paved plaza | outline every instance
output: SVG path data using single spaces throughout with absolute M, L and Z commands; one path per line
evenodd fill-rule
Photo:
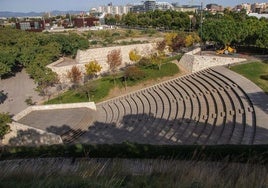
M 36 91 L 35 90 L 37 85 L 35 84 L 33 80 L 29 78 L 29 76 L 24 69 L 22 71 L 17 73 L 14 77 L 9 78 L 0 80 L 0 91 L 4 91 L 2 92 L 7 95 L 7 98 L 2 102 L 4 103 L 0 103 L 0 112 L 9 112 L 9 113 L 14 115 L 18 113 L 28 107 L 25 101 L 27 98 L 32 97 L 32 100 L 35 102 L 39 101 L 43 99 L 43 97 L 39 96 L 38 92 Z

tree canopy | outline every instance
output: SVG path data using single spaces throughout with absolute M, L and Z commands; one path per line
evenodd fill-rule
M 10 28 L 0 28 L 0 77 L 11 74 L 15 74 L 16 67 L 24 67 L 30 76 L 37 82 L 39 86 L 50 85 L 58 81 L 57 75 L 49 69 L 45 67 L 63 55 L 66 56 L 74 56 L 78 49 L 84 49 L 88 48 L 89 44 L 87 39 L 75 33 L 59 34 L 33 33 Z
M 202 39 L 205 41 L 212 41 L 218 44 L 223 45 L 228 45 L 232 44 L 237 45 L 251 45 L 263 48 L 267 48 L 267 33 L 268 23 L 267 19 L 258 19 L 255 17 L 250 17 L 244 12 L 237 13 L 233 12 L 225 12 L 225 15 L 212 15 L 206 16 L 203 22 L 203 27 L 199 29 L 199 33 L 202 34 Z

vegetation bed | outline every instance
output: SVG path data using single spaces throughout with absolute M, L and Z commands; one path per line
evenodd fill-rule
M 125 87 L 124 77 L 123 74 L 117 74 L 115 84 L 112 76 L 106 76 L 97 80 L 94 80 L 92 84 L 96 87 L 90 91 L 90 100 L 95 102 L 99 102 L 108 95 L 110 90 L 115 87 L 117 86 L 121 87 Z M 166 63 L 161 66 L 161 71 L 156 68 L 150 68 L 142 66 L 141 65 L 141 69 L 145 74 L 145 75 L 142 79 L 134 80 L 127 80 L 126 82 L 127 86 L 133 86 L 142 82 L 149 80 L 153 80 L 162 78 L 168 76 L 172 76 L 178 73 L 179 73 L 179 69 L 177 65 L 173 63 Z M 88 97 L 84 94 L 80 92 L 79 93 L 79 89 L 77 90 L 71 89 L 57 97 L 46 102 L 46 104 L 70 103 L 80 102 L 84 102 L 89 101 Z M 174 58 L 170 59 L 173 60 Z

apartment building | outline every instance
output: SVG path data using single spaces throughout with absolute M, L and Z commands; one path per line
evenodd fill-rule
M 120 15 L 127 14 L 130 10 L 131 6 L 130 5 L 122 6 L 115 6 L 111 4 L 107 5 L 109 6 L 99 6 L 97 9 L 97 11 L 102 13 L 116 15 Z

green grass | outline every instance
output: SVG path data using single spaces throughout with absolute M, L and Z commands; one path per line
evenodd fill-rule
M 268 62 L 251 62 L 251 63 L 232 66 L 231 69 L 232 70 L 242 75 L 250 80 L 260 87 L 264 92 L 268 93 L 268 80 L 263 79 L 264 74 L 265 75 L 268 75 Z
M 94 81 L 95 86 L 96 84 L 96 88 L 94 91 L 90 92 L 90 100 L 93 101 L 97 102 L 104 98 L 104 97 L 108 95 L 109 91 L 113 88 L 113 82 L 112 78 L 108 77 L 106 77 Z M 69 103 L 88 102 L 88 99 L 86 95 L 84 94 L 79 93 L 77 90 L 71 89 L 55 98 L 48 101 L 44 104 L 50 104 Z
M 114 84 L 113 77 L 111 76 L 107 76 L 100 79 L 94 81 L 94 85 L 96 85 L 96 89 L 95 90 L 90 92 L 90 100 L 95 102 L 99 102 L 108 95 L 110 90 L 114 88 L 116 86 L 121 88 L 124 87 L 125 83 L 123 81 L 123 74 L 121 73 L 116 76 L 116 84 Z M 141 68 L 145 73 L 146 77 L 140 80 L 133 81 L 129 80 L 127 82 L 127 86 L 133 86 L 148 80 L 153 80 L 168 76 L 172 76 L 178 73 L 179 69 L 177 65 L 173 63 L 166 63 L 162 65 L 160 70 L 159 71 L 157 67 L 151 68 L 141 67 Z M 47 104 L 72 103 L 84 102 L 88 102 L 88 99 L 86 95 L 80 93 L 76 90 L 72 89 L 62 94 L 57 97 L 46 102 L 44 103 Z

